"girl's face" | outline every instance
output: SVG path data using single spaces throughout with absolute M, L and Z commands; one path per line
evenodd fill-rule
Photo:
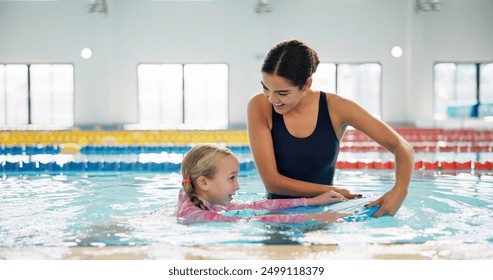
M 211 184 L 208 189 L 207 194 L 207 201 L 215 205 L 228 206 L 232 200 L 233 194 L 234 196 L 239 188 L 237 178 L 239 171 L 239 165 L 238 161 L 235 157 L 231 155 L 227 155 L 219 162 L 218 171 L 216 175 L 213 179 L 208 179 L 207 184 Z
M 293 86 L 288 80 L 282 77 L 262 72 L 262 83 L 264 94 L 269 100 L 269 101 L 273 106 L 274 110 L 279 114 L 284 114 L 288 112 L 297 106 L 302 101 L 304 94 L 304 88 L 300 90 L 298 86 Z

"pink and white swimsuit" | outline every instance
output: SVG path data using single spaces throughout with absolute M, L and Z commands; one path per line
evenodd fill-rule
M 278 210 L 291 208 L 301 206 L 306 206 L 306 198 L 290 199 L 279 199 L 256 201 L 248 203 L 231 203 L 226 207 L 218 205 L 213 205 L 204 200 L 201 201 L 210 209 L 209 211 L 203 210 L 192 204 L 186 193 L 181 189 L 179 193 L 176 215 L 180 223 L 189 224 L 199 222 L 233 222 L 241 220 L 260 221 L 270 223 L 304 223 L 304 215 L 300 214 L 287 215 L 283 214 L 264 215 L 249 217 L 247 218 L 231 216 L 226 216 L 218 213 L 224 211 L 249 209 L 256 210 Z

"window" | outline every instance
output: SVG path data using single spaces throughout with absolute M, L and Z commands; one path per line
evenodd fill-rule
M 138 68 L 139 124 L 185 125 L 206 127 L 223 126 L 228 125 L 228 66 L 224 64 L 140 64 Z
M 480 77 L 479 94 L 480 92 L 479 100 L 481 104 L 493 104 L 493 63 L 488 63 L 490 64 L 481 64 L 480 67 Z
M 312 88 L 317 90 L 321 90 L 327 92 L 333 93 L 337 92 L 336 85 L 337 85 L 336 72 L 336 64 L 326 63 L 320 63 L 316 71 L 313 75 L 313 79 Z
M 441 119 L 448 117 L 474 117 L 493 114 L 493 63 L 438 63 L 434 65 L 434 99 L 435 119 Z
M 183 69 L 182 65 L 173 64 L 161 65 L 139 65 L 138 70 L 138 85 L 139 107 L 139 117 L 140 123 L 153 124 L 161 123 L 164 124 L 172 124 L 181 123 L 183 119 Z
M 312 88 L 330 92 L 336 92 L 341 95 L 358 103 L 374 116 L 381 117 L 381 65 L 377 63 L 351 64 L 343 64 L 321 63 L 318 67 L 316 72 L 313 76 L 313 84 Z
M 32 65 L 20 64 L 10 64 L 8 65 L 0 65 L 0 113 L 0 124 L 7 125 L 41 124 L 46 125 L 59 125 L 74 126 L 74 73 L 72 65 L 64 64 L 36 64 Z
M 21 124 L 27 124 L 29 119 L 28 112 L 28 70 L 27 65 L 0 65 L 0 124 L 10 124 L 14 125 Z

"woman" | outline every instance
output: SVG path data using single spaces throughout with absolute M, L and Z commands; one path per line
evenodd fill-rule
M 398 134 L 386 124 L 375 118 L 356 103 L 335 94 L 318 91 L 311 89 L 312 77 L 320 61 L 316 52 L 301 41 L 293 40 L 279 43 L 270 50 L 265 59 L 262 68 L 262 79 L 263 93 L 255 95 L 248 103 L 248 130 L 250 145 L 259 174 L 268 192 L 268 198 L 312 197 L 331 189 L 349 198 L 358 197 L 347 190 L 332 186 L 336 162 L 339 150 L 339 144 L 347 127 L 351 126 L 370 137 L 395 155 L 396 181 L 393 188 L 368 206 L 380 205 L 380 209 L 372 216 L 395 215 L 407 194 L 414 163 L 412 147 Z

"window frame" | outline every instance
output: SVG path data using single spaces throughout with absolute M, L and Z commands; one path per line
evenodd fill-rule
M 26 79 L 27 111 L 27 123 L 9 123 L 6 117 L 5 122 L 1 123 L 0 122 L 0 126 L 38 126 L 36 125 L 45 126 L 52 126 L 75 127 L 75 67 L 73 63 L 65 63 L 59 62 L 61 63 L 0 63 L 4 67 L 17 65 L 26 67 Z M 50 122 L 51 123 L 37 123 L 32 121 L 33 115 L 33 109 L 32 87 L 33 83 L 31 66 L 40 66 L 42 65 L 53 66 L 58 65 L 71 66 L 72 88 L 71 96 L 72 116 L 71 123 L 69 124 Z M 4 87 L 7 87 L 8 82 L 5 79 L 4 83 Z M 5 100 L 8 101 L 7 93 L 5 90 Z M 50 93 L 50 96 L 53 97 L 53 88 Z M 57 118 L 51 118 L 52 121 Z M 7 101 L 4 106 L 8 105 Z
M 230 69 L 229 64 L 220 62 L 198 63 L 139 63 L 137 66 L 137 83 L 138 115 L 138 126 L 142 126 L 146 127 L 151 126 L 177 127 L 186 129 L 189 128 L 194 129 L 192 128 L 218 129 L 227 127 L 230 123 L 230 108 L 229 104 L 230 98 Z M 181 95 L 179 99 L 181 99 L 181 114 L 179 123 L 166 123 L 161 119 L 156 122 L 142 122 L 141 109 L 141 88 L 142 82 L 139 76 L 139 67 L 144 66 L 151 66 L 153 65 L 157 66 L 170 65 L 181 65 Z M 225 72 L 226 76 L 225 84 L 226 88 L 224 100 L 226 106 L 225 113 L 226 115 L 224 123 L 212 123 L 214 124 L 201 123 L 187 122 L 187 105 L 186 86 L 187 82 L 186 77 L 186 65 L 219 65 L 227 67 Z M 163 97 L 163 91 L 159 91 L 159 96 Z
M 493 104 L 493 100 L 489 103 L 481 103 L 481 95 L 482 75 L 481 70 L 488 65 L 493 66 L 493 62 L 489 61 L 475 62 L 466 61 L 452 62 L 439 61 L 434 63 L 432 68 L 433 74 L 432 84 L 433 90 L 433 119 L 437 120 L 442 119 L 448 119 L 460 117 L 469 117 L 476 118 L 481 117 L 478 112 L 478 107 L 482 104 Z M 475 89 L 471 89 L 475 91 L 475 98 L 474 100 L 469 101 L 465 99 L 463 101 L 455 99 L 445 105 L 446 108 L 444 112 L 440 112 L 438 108 L 439 104 L 437 81 L 437 75 L 438 77 L 436 67 L 441 64 L 454 64 L 456 69 L 460 66 L 473 65 L 475 70 L 474 76 L 475 82 Z M 450 86 L 456 91 L 458 91 L 457 78 L 454 78 L 454 84 Z M 450 114 L 447 109 L 456 107 L 455 116 L 452 109 Z M 455 70 L 455 77 L 457 77 L 457 70 Z M 471 101 L 475 103 L 471 104 Z
M 380 119 L 382 118 L 383 104 L 383 67 L 382 63 L 373 61 L 374 62 L 321 62 L 318 67 L 320 67 L 320 65 L 334 65 L 335 69 L 334 74 L 335 74 L 334 81 L 334 93 L 343 97 L 348 98 L 356 102 L 376 118 Z M 363 105 L 365 104 L 364 100 L 354 99 L 355 98 L 350 98 L 346 95 L 340 91 L 340 67 L 346 65 L 352 66 L 371 65 L 378 65 L 380 69 L 380 72 L 378 84 L 379 89 L 378 96 L 379 101 L 375 102 L 378 104 L 378 113 L 371 112 L 371 108 L 367 108 Z M 320 90 L 325 91 L 325 89 L 317 88 L 313 88 L 316 90 Z M 313 75 L 316 75 L 319 69 L 317 67 L 317 72 Z

